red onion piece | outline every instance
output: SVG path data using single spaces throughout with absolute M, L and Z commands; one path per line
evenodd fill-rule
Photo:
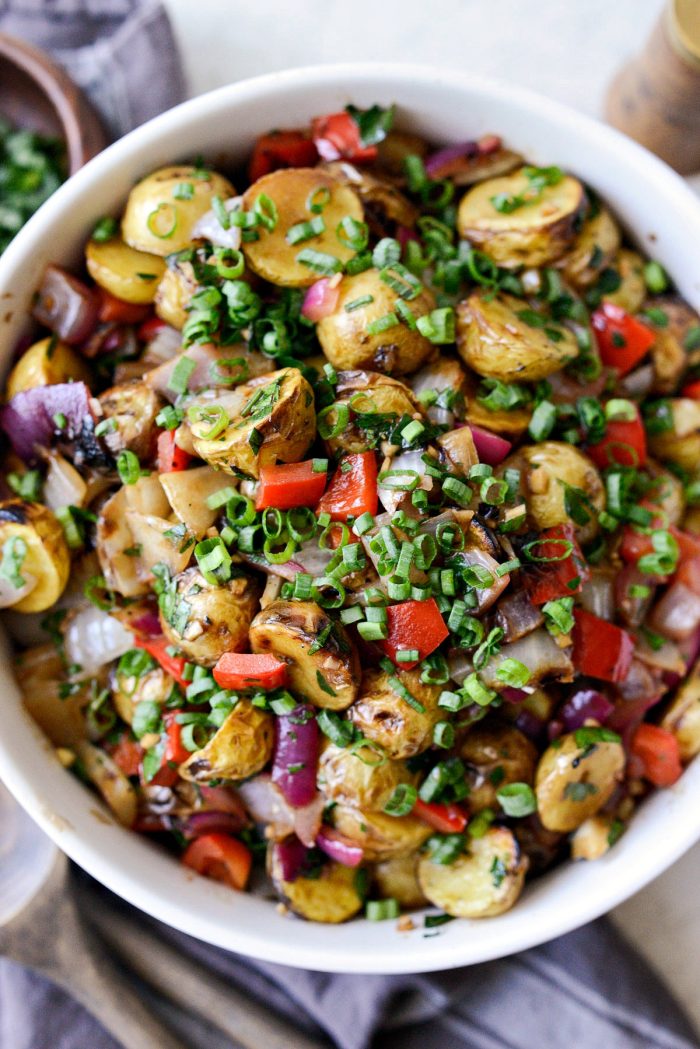
M 216 366 L 220 361 L 241 356 L 236 346 L 218 347 L 211 344 L 201 343 L 190 346 L 187 350 L 172 357 L 146 373 L 144 381 L 169 401 L 174 402 L 178 395 L 168 385 L 179 362 L 185 357 L 194 362 L 195 366 L 188 380 L 188 392 L 192 393 L 216 385 Z
M 507 686 L 501 693 L 501 697 L 508 702 L 515 704 L 519 704 L 526 700 L 531 695 L 527 691 L 510 686 Z
M 99 303 L 96 294 L 81 281 L 58 266 L 48 265 L 45 271 L 32 312 L 35 319 L 48 328 L 69 344 L 78 344 L 86 340 L 94 329 L 97 322 Z
M 496 466 L 505 459 L 511 449 L 511 443 L 499 436 L 472 424 L 469 424 L 478 456 L 480 461 L 492 466 Z
M 131 621 L 130 625 L 132 629 L 147 638 L 158 637 L 162 632 L 158 612 L 154 609 L 149 608 L 142 612 Z
M 430 178 L 440 178 L 453 162 L 464 158 L 473 157 L 479 154 L 479 145 L 475 140 L 471 140 L 441 149 L 429 156 L 425 162 L 425 170 Z
M 307 704 L 300 704 L 288 715 L 281 715 L 276 720 L 276 738 L 272 769 L 272 780 L 279 788 L 289 804 L 295 807 L 305 806 L 314 800 L 316 793 L 316 775 L 320 741 L 318 728 L 313 707 Z
M 362 848 L 348 839 L 333 828 L 323 825 L 316 838 L 316 845 L 332 859 L 345 866 L 353 868 L 359 866 L 364 857 Z
M 520 710 L 515 720 L 515 724 L 518 729 L 530 739 L 536 742 L 540 742 L 545 734 L 546 723 L 528 710 Z
M 691 667 L 700 653 L 700 628 L 695 633 L 695 634 L 681 642 L 679 646 L 680 651 L 684 659 L 687 668 Z
M 540 608 L 532 604 L 528 595 L 523 589 L 502 598 L 498 605 L 496 617 L 498 626 L 504 630 L 504 641 L 509 642 L 516 641 L 536 629 L 544 623 L 544 617 Z
M 304 297 L 301 313 L 306 318 L 315 323 L 332 314 L 336 308 L 339 296 L 339 288 L 337 284 L 331 284 L 331 278 L 321 278 L 308 288 Z
M 604 724 L 614 709 L 613 704 L 600 692 L 590 689 L 580 689 L 567 700 L 559 712 L 559 716 L 568 732 L 582 727 L 589 718 Z
M 84 382 L 71 382 L 32 388 L 18 393 L 0 409 L 0 427 L 7 435 L 16 454 L 27 463 L 36 457 L 36 446 L 48 447 L 57 435 L 64 441 L 70 441 L 89 436 L 94 442 L 94 420 L 90 405 L 90 391 Z M 54 417 L 63 415 L 67 424 L 59 431 Z
M 592 568 L 588 579 L 583 581 L 580 598 L 583 608 L 602 619 L 610 621 L 615 617 L 615 584 L 611 573 L 605 569 Z
M 674 581 L 653 609 L 651 617 L 651 627 L 670 639 L 676 641 L 684 640 L 692 636 L 700 626 L 700 597 L 679 581 Z
M 495 134 L 487 134 L 478 140 L 478 151 L 481 156 L 495 152 L 502 148 L 502 140 L 500 136 Z
M 229 812 L 211 811 L 197 811 L 188 816 L 182 825 L 181 832 L 188 841 L 206 834 L 215 833 L 226 833 L 235 835 L 241 831 L 245 825 L 245 820 L 241 820 L 240 816 Z
M 277 843 L 273 847 L 273 861 L 278 862 L 283 881 L 292 882 L 299 877 L 308 857 L 308 850 L 298 838 L 293 837 Z
M 396 232 L 396 238 L 401 246 L 402 250 L 404 249 L 409 241 L 415 241 L 420 243 L 420 239 L 415 231 L 405 226 L 398 226 Z
M 199 789 L 202 800 L 202 811 L 219 812 L 237 816 L 243 826 L 249 822 L 246 810 L 240 797 L 232 788 L 224 786 L 212 786 L 202 785 Z

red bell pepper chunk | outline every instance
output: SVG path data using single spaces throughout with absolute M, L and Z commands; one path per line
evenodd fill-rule
M 182 863 L 202 875 L 221 882 L 236 890 L 242 890 L 246 887 L 252 864 L 252 855 L 249 849 L 237 839 L 223 833 L 210 833 L 199 837 L 190 844 L 182 855 Z
M 164 430 L 158 435 L 157 444 L 157 468 L 159 473 L 179 472 L 187 468 L 192 459 L 191 455 L 177 445 L 174 430 Z
M 542 532 L 537 547 L 533 548 L 533 555 L 544 558 L 558 558 L 568 549 L 567 555 L 560 560 L 540 563 L 525 575 L 525 583 L 531 603 L 540 606 L 552 600 L 573 595 L 580 592 L 583 584 L 589 578 L 589 570 L 578 543 L 573 526 L 569 524 L 552 527 Z
M 641 467 L 645 465 L 647 458 L 646 432 L 638 409 L 636 409 L 636 418 L 632 420 L 612 420 L 607 423 L 605 435 L 601 441 L 588 447 L 587 454 L 601 469 L 615 464 L 631 467 Z
M 318 155 L 315 145 L 305 132 L 294 130 L 277 130 L 263 136 L 256 141 L 248 171 L 250 181 L 254 182 L 265 175 L 281 168 L 315 166 L 318 160 Z
M 315 507 L 324 492 L 327 476 L 326 470 L 314 471 L 312 459 L 297 463 L 263 466 L 260 471 L 260 482 L 257 495 L 256 509 L 276 508 L 282 510 L 300 507 Z
M 642 775 L 657 787 L 670 786 L 678 780 L 682 773 L 682 768 L 678 740 L 671 732 L 658 726 L 647 723 L 641 723 L 634 736 L 630 748 L 631 753 L 640 760 L 643 767 Z
M 213 669 L 214 679 L 221 688 L 235 691 L 253 688 L 269 690 L 285 686 L 287 678 L 287 664 L 278 660 L 273 655 L 228 652 L 222 655 Z
M 358 124 L 346 111 L 319 116 L 312 121 L 312 136 L 319 155 L 326 161 L 332 161 L 343 159 L 353 162 L 363 162 L 375 160 L 377 156 L 377 145 L 366 146 L 362 144 Z
M 605 681 L 619 682 L 625 679 L 632 661 L 634 650 L 634 640 L 626 631 L 581 608 L 574 610 L 575 623 L 572 634 L 573 638 L 573 659 L 575 667 L 582 673 Z
M 164 755 L 164 763 L 172 763 L 181 764 L 191 756 L 191 752 L 183 745 L 181 737 L 183 727 L 176 719 L 183 711 L 176 709 L 170 709 L 163 714 L 163 719 L 166 737 Z
M 387 619 L 388 637 L 378 643 L 387 656 L 401 669 L 409 670 L 436 649 L 450 635 L 434 598 L 425 601 L 411 600 L 387 607 Z M 403 649 L 418 650 L 418 660 L 398 663 L 397 652 Z
M 413 810 L 413 814 L 427 823 L 436 830 L 443 833 L 461 833 L 467 825 L 468 819 L 466 815 L 460 807 L 454 804 L 427 803 L 418 798 L 415 803 Z
M 650 328 L 629 314 L 619 306 L 611 303 L 603 303 L 601 307 L 593 313 L 591 320 L 595 331 L 602 363 L 615 368 L 620 376 L 630 372 L 647 353 L 656 340 L 656 335 Z
M 682 390 L 682 396 L 692 399 L 700 399 L 700 380 L 694 380 L 686 385 Z
M 128 777 L 138 776 L 143 756 L 143 749 L 137 740 L 129 738 L 128 733 L 123 733 L 117 742 L 108 748 L 111 757 L 120 770 Z
M 329 513 L 332 520 L 345 521 L 351 516 L 358 517 L 365 512 L 376 514 L 378 507 L 377 472 L 376 456 L 374 452 L 364 452 L 345 456 L 333 476 L 327 489 L 320 500 L 316 510 L 318 514 Z
M 102 323 L 141 324 L 148 317 L 151 311 L 150 305 L 130 303 L 118 298 L 100 286 L 97 290 L 99 298 L 98 318 Z
M 189 683 L 183 676 L 186 660 L 181 656 L 173 656 L 167 650 L 172 645 L 164 635 L 155 638 L 139 637 L 135 635 L 134 640 L 135 647 L 144 649 L 158 662 L 162 669 L 176 680 L 185 689 Z
M 137 333 L 138 339 L 143 342 L 149 342 L 157 336 L 160 331 L 168 326 L 166 322 L 159 317 L 154 315 L 148 318 L 140 324 Z

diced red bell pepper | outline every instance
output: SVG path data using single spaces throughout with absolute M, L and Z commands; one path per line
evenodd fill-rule
M 679 545 L 679 556 L 678 567 L 674 577 L 694 592 L 700 595 L 700 537 L 684 531 L 672 524 L 668 530 Z M 637 530 L 629 525 L 624 528 L 619 550 L 622 558 L 629 564 L 636 564 L 641 557 L 654 552 L 651 534 Z M 649 578 L 649 582 L 662 583 L 668 580 L 669 576 L 658 575 Z M 655 519 L 650 526 L 654 529 L 666 529 L 663 520 Z
M 619 306 L 611 303 L 603 303 L 601 307 L 593 313 L 591 320 L 595 331 L 602 363 L 616 369 L 619 375 L 625 375 L 634 368 L 648 352 L 656 340 L 656 335 L 650 328 L 629 314 Z
M 678 780 L 682 773 L 682 768 L 678 740 L 671 732 L 658 726 L 647 723 L 641 723 L 634 736 L 630 748 L 631 753 L 641 761 L 643 768 L 642 775 L 657 787 L 670 786 Z
M 281 168 L 298 167 L 312 167 L 318 162 L 318 155 L 315 145 L 305 132 L 294 130 L 277 130 L 263 136 L 256 141 L 248 171 L 250 181 L 254 182 L 265 175 Z
M 192 459 L 191 455 L 176 444 L 175 430 L 164 430 L 158 435 L 157 444 L 157 468 L 159 473 L 179 472 L 187 468 Z
M 343 111 L 314 118 L 312 125 L 312 136 L 319 155 L 324 161 L 347 160 L 353 162 L 365 162 L 377 159 L 377 145 L 366 146 L 362 144 L 358 124 L 347 112 Z
M 449 635 L 449 631 L 433 597 L 425 601 L 411 600 L 387 607 L 387 615 L 388 637 L 378 643 L 387 656 L 401 669 L 407 670 L 412 668 L 437 648 Z M 397 652 L 402 649 L 418 650 L 418 660 L 398 663 Z
M 461 833 L 467 825 L 468 821 L 467 816 L 459 806 L 454 804 L 427 803 L 418 798 L 412 810 L 413 814 L 427 823 L 436 830 L 443 833 Z
M 98 287 L 99 304 L 98 317 L 101 322 L 106 323 L 133 324 L 141 324 L 149 315 L 151 311 L 150 305 L 130 303 L 116 297 L 102 287 Z
M 601 441 L 588 447 L 587 454 L 599 468 L 605 468 L 615 464 L 630 467 L 641 467 L 645 465 L 647 458 L 646 432 L 638 408 L 636 418 L 632 420 L 610 420 L 607 424 L 605 435 Z
M 141 323 L 137 331 L 138 339 L 143 342 L 149 342 L 157 336 L 162 329 L 168 327 L 167 323 L 159 317 L 154 315 L 148 318 Z
M 145 650 L 158 662 L 162 669 L 176 680 L 185 689 L 189 683 L 183 676 L 186 660 L 181 656 L 173 656 L 167 650 L 172 645 L 164 635 L 153 638 L 141 637 L 134 635 L 134 646 Z
M 345 521 L 351 516 L 358 517 L 365 512 L 376 514 L 378 507 L 377 472 L 376 456 L 374 452 L 364 452 L 345 456 L 339 465 L 317 507 L 316 513 L 329 513 L 332 520 Z
M 253 688 L 269 690 L 285 686 L 287 678 L 287 664 L 278 660 L 273 655 L 228 652 L 221 656 L 213 670 L 214 679 L 221 688 L 235 691 Z
M 561 560 L 541 563 L 525 574 L 525 583 L 528 594 L 532 603 L 539 606 L 558 598 L 572 596 L 580 592 L 583 584 L 589 578 L 589 570 L 575 535 L 574 527 L 570 523 L 552 527 L 542 532 L 539 543 L 534 551 L 537 557 L 557 557 L 570 547 L 563 544 L 571 544 L 570 552 Z
M 700 557 L 695 556 L 687 558 L 681 560 L 677 571 L 674 578 L 677 581 L 682 583 L 690 590 L 700 597 Z
M 297 463 L 263 466 L 260 471 L 260 482 L 257 494 L 256 509 L 276 508 L 282 510 L 300 507 L 315 507 L 324 492 L 327 476 L 326 470 L 314 471 L 312 459 Z
M 137 740 L 129 738 L 129 734 L 123 733 L 117 742 L 108 748 L 111 757 L 120 770 L 128 777 L 138 776 L 143 754 L 143 749 Z
M 625 630 L 583 609 L 578 608 L 574 611 L 575 623 L 573 630 L 573 659 L 576 669 L 582 673 L 605 681 L 619 682 L 624 680 L 630 668 L 634 651 L 634 640 Z
M 688 398 L 696 400 L 700 398 L 700 378 L 685 385 L 682 390 L 682 396 Z
M 252 864 L 252 855 L 249 849 L 237 839 L 223 833 L 210 833 L 196 838 L 187 848 L 181 857 L 182 863 L 202 875 L 221 882 L 236 890 L 243 890 L 247 884 Z
M 164 763 L 173 762 L 180 765 L 191 756 L 191 752 L 183 745 L 181 737 L 183 727 L 176 719 L 184 711 L 177 709 L 171 709 L 163 713 L 166 738 L 164 756 Z

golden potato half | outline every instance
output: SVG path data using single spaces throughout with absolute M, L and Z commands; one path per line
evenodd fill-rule
M 422 858 L 418 865 L 418 878 L 421 889 L 429 901 L 452 916 L 466 918 L 483 918 L 495 916 L 509 910 L 521 894 L 528 864 L 512 832 L 504 827 L 491 827 L 482 838 L 469 839 L 468 851 L 449 864 L 434 863 L 429 857 Z
M 537 767 L 535 785 L 539 817 L 545 828 L 553 831 L 570 832 L 579 827 L 586 819 L 599 811 L 609 799 L 622 777 L 626 760 L 621 742 L 604 741 L 588 744 L 577 740 L 577 733 L 570 733 L 554 741 L 543 754 Z
M 8 400 L 20 392 L 37 387 L 73 381 L 82 381 L 89 384 L 92 380 L 91 372 L 86 363 L 75 350 L 53 337 L 48 337 L 35 343 L 24 352 L 8 376 L 5 395 Z
M 118 298 L 127 302 L 137 304 L 148 304 L 154 301 L 158 284 L 165 271 L 165 261 L 156 254 L 147 253 L 135 249 L 120 239 L 116 238 L 103 242 L 89 241 L 86 247 L 86 263 L 88 271 L 96 283 Z
M 27 613 L 44 611 L 54 605 L 65 589 L 70 573 L 70 554 L 61 525 L 51 510 L 38 503 L 27 503 L 17 498 L 0 502 L 0 550 L 3 560 L 8 559 L 16 574 L 17 590 L 24 592 L 25 584 L 33 579 L 34 585 L 23 597 L 11 606 L 15 611 Z

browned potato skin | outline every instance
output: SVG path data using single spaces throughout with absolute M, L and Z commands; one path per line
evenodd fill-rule
M 432 862 L 429 857 L 422 858 L 418 865 L 418 877 L 420 886 L 429 901 L 455 917 L 472 918 L 487 918 L 503 913 L 512 907 L 521 893 L 528 864 L 512 832 L 505 827 L 491 827 L 482 838 L 470 839 L 467 852 L 450 865 L 441 865 Z M 493 863 L 499 860 L 505 868 L 499 884 L 494 879 Z
M 262 770 L 272 757 L 274 745 L 274 718 L 270 714 L 255 707 L 246 700 L 240 700 L 207 745 L 202 749 L 193 753 L 179 768 L 180 775 L 185 779 L 198 783 L 207 783 L 211 780 L 221 778 L 236 780 L 246 779 Z
M 508 438 L 518 438 L 527 430 L 532 413 L 529 408 L 518 408 L 508 411 L 503 410 L 491 411 L 477 399 L 478 388 L 476 382 L 468 380 L 465 390 L 466 420 L 471 424 Z
M 700 317 L 680 297 L 673 295 L 659 295 L 647 299 L 644 304 L 644 309 L 660 309 L 666 316 L 668 323 L 662 328 L 645 318 L 644 323 L 656 332 L 656 341 L 650 351 L 655 376 L 652 391 L 661 395 L 673 393 L 678 386 L 689 363 L 688 353 L 683 344 L 689 330 L 700 324 Z
M 164 321 L 179 330 L 183 329 L 188 318 L 187 306 L 198 288 L 191 262 L 179 261 L 170 261 L 155 290 L 155 312 Z
M 155 421 L 157 414 L 165 403 L 161 397 L 144 382 L 138 380 L 114 386 L 100 394 L 99 399 L 105 419 L 115 419 L 117 428 L 104 434 L 103 441 L 113 455 L 117 456 L 123 450 L 130 450 L 141 460 L 147 460 L 154 451 L 158 432 Z
M 246 644 L 251 623 L 258 608 L 261 589 L 260 584 L 250 577 L 242 575 L 233 578 L 223 586 L 213 585 L 206 581 L 196 567 L 186 569 L 177 576 L 177 593 L 179 598 L 189 606 L 188 619 L 182 635 L 165 619 L 162 610 L 160 616 L 163 632 L 171 643 L 179 648 L 188 660 L 204 666 L 213 666 L 225 652 L 241 650 Z
M 586 288 L 596 281 L 601 271 L 611 263 L 620 244 L 620 230 L 607 208 L 600 207 L 596 215 L 586 220 L 571 247 L 556 265 L 562 269 L 563 277 L 575 287 L 581 289 Z
M 611 265 L 619 274 L 621 278 L 621 285 L 616 291 L 603 295 L 603 301 L 618 305 L 630 313 L 636 313 L 641 309 L 647 293 L 646 285 L 643 274 L 644 261 L 638 253 L 629 249 L 621 248 L 613 260 Z
M 338 747 L 329 743 L 320 756 L 318 781 L 320 790 L 329 800 L 359 808 L 367 812 L 381 812 L 398 784 L 418 785 L 418 774 L 410 772 L 404 763 L 389 760 L 379 763 L 368 764 L 351 749 Z
M 161 667 L 155 667 L 139 677 L 120 673 L 115 669 L 110 677 L 110 684 L 113 704 L 120 717 L 128 724 L 132 723 L 136 706 L 143 701 L 155 702 L 162 706 L 171 693 L 175 681 Z
M 267 862 L 268 872 L 277 891 L 283 900 L 294 913 L 307 920 L 329 924 L 339 924 L 355 916 L 363 907 L 363 900 L 356 887 L 356 870 L 331 861 L 324 865 L 318 878 L 297 877 L 293 882 L 285 882 L 275 858 L 274 848 L 270 845 Z
M 656 483 L 650 491 L 648 496 L 664 515 L 664 521 L 666 525 L 679 525 L 685 513 L 685 498 L 683 484 L 676 476 L 649 458 L 646 465 L 646 470 L 654 479 Z
M 479 462 L 478 456 L 471 431 L 467 425 L 447 432 L 438 438 L 437 443 L 447 459 L 448 468 L 466 475 L 471 467 Z
M 381 898 L 395 898 L 402 908 L 413 909 L 424 906 L 428 902 L 418 883 L 417 874 L 417 855 L 410 855 L 405 857 L 397 857 L 378 863 L 374 868 L 372 874 L 372 884 Z
M 351 410 L 350 419 L 344 431 L 336 437 L 325 441 L 329 453 L 345 452 L 353 454 L 368 450 L 370 446 L 367 433 L 353 422 L 352 411 L 350 401 L 354 401 L 355 409 L 360 412 L 393 413 L 398 419 L 405 414 L 420 420 L 424 417 L 419 403 L 411 391 L 403 382 L 378 372 L 359 370 L 338 372 L 335 403 L 347 405 Z
M 359 657 L 342 624 L 336 623 L 313 601 L 288 601 L 278 600 L 271 603 L 254 618 L 249 630 L 251 650 L 256 653 L 269 653 L 288 663 L 289 689 L 319 707 L 336 710 L 346 709 L 356 699 L 360 677 Z M 309 651 L 319 637 L 330 625 L 332 629 L 321 648 L 314 652 Z M 321 675 L 327 689 L 332 690 L 332 694 L 321 686 Z
M 680 684 L 661 722 L 661 726 L 674 734 L 678 741 L 681 760 L 687 762 L 700 753 L 700 660 L 694 666 L 688 678 Z
M 422 684 L 418 671 L 397 671 L 397 675 L 415 699 L 425 707 L 424 713 L 415 710 L 393 690 L 389 682 L 389 675 L 380 669 L 369 668 L 363 674 L 360 696 L 350 710 L 350 718 L 366 738 L 382 746 L 392 760 L 402 760 L 421 752 L 431 745 L 434 726 L 445 716 L 437 704 L 442 687 Z
M 407 156 L 414 155 L 425 157 L 428 151 L 427 143 L 417 135 L 392 129 L 378 145 L 377 162 L 377 168 L 391 175 L 403 178 L 405 174 L 404 163 Z
M 696 473 L 700 459 L 700 405 L 695 400 L 681 396 L 668 399 L 673 421 L 673 429 L 649 436 L 648 443 L 652 453 L 659 461 L 677 463 L 692 476 Z
M 410 329 L 405 323 L 401 322 L 380 333 L 371 334 L 366 330 L 369 324 L 393 312 L 398 298 L 397 293 L 382 281 L 376 269 L 369 269 L 359 274 L 343 277 L 339 285 L 339 297 L 335 310 L 319 322 L 316 329 L 319 340 L 326 356 L 336 369 L 369 369 L 397 376 L 408 374 L 420 368 L 434 353 L 434 347 L 419 331 Z M 435 300 L 431 292 L 423 288 L 415 298 L 408 300 L 407 304 L 416 318 L 429 314 L 435 307 Z M 370 294 L 374 301 L 348 312 L 345 308 L 346 304 Z
M 519 782 L 532 784 L 538 755 L 534 744 L 521 732 L 513 726 L 502 724 L 477 723 L 467 733 L 458 750 L 458 755 L 466 765 L 469 788 L 468 804 L 472 813 L 487 807 L 499 811 L 497 792 L 504 785 Z
M 544 826 L 549 830 L 567 832 L 575 830 L 589 817 L 597 813 L 610 798 L 623 774 L 626 759 L 621 742 L 603 741 L 588 747 L 580 747 L 576 742 L 575 733 L 570 733 L 557 739 L 542 755 L 536 771 L 535 784 L 539 816 Z M 571 796 L 570 789 L 583 784 L 592 789 L 578 800 Z
M 380 812 L 367 812 L 348 805 L 337 805 L 333 810 L 334 825 L 341 834 L 362 847 L 365 859 L 371 862 L 404 857 L 414 854 L 432 833 L 431 827 L 423 821 L 414 816 L 393 817 Z
M 385 218 L 399 225 L 410 228 L 414 226 L 419 216 L 419 212 L 415 205 L 389 181 L 382 178 L 365 168 L 360 169 L 345 161 L 326 163 L 322 168 L 340 182 L 349 186 L 356 192 L 364 204 L 372 211 L 376 210 Z

